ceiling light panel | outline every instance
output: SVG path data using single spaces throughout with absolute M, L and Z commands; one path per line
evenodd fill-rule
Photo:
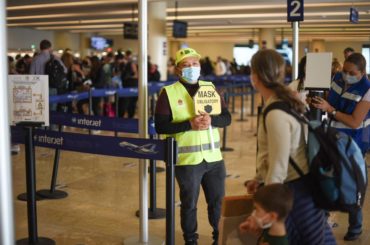
M 82 1 L 62 2 L 56 3 L 34 4 L 27 4 L 19 5 L 7 6 L 6 9 L 7 11 L 24 10 L 41 9 L 60 8 L 73 7 L 94 6 L 101 6 L 113 4 L 120 4 L 124 3 L 129 4 L 136 3 L 139 1 L 135 0 L 102 0 L 104 1 L 98 0 L 94 0 L 96 1 Z M 17 3 L 21 3 L 23 1 L 12 1 Z M 27 1 L 28 3 L 31 1 Z

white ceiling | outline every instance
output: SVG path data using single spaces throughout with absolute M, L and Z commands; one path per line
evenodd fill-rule
M 188 39 L 207 40 L 214 38 L 228 40 L 246 40 L 258 35 L 259 28 L 274 28 L 278 40 L 282 36 L 290 38 L 291 34 L 291 27 L 286 18 L 286 0 L 262 0 L 258 1 L 242 0 L 178 0 L 178 19 L 188 21 Z M 137 16 L 137 1 L 133 0 L 34 0 L 7 0 L 7 15 L 8 27 L 26 27 L 44 30 L 66 30 L 74 33 L 87 32 L 103 35 L 122 35 L 122 23 L 131 20 Z M 300 40 L 307 40 L 321 38 L 328 40 L 370 41 L 370 0 L 357 1 L 313 0 L 304 0 L 305 19 L 300 26 Z M 169 0 L 167 4 L 167 34 L 170 39 L 172 22 L 175 18 L 175 0 Z M 360 21 L 357 25 L 349 22 L 349 10 L 353 5 L 359 11 Z M 157 0 L 149 0 L 150 3 Z

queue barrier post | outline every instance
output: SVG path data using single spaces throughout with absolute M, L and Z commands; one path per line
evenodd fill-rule
M 167 145 L 166 150 L 167 148 L 166 159 L 166 241 L 166 245 L 175 245 L 175 234 L 174 230 L 175 224 L 175 182 L 174 178 L 176 159 L 177 154 L 174 153 L 178 150 L 174 138 L 167 138 L 166 141 Z
M 119 106 L 119 96 L 117 91 L 115 94 L 115 114 L 116 118 L 119 118 L 120 117 L 119 113 L 120 115 Z M 115 130 L 115 134 L 116 138 L 118 136 L 118 132 L 116 131 Z
M 28 122 L 26 123 L 19 123 L 23 128 L 25 132 L 25 148 L 26 160 L 25 158 L 26 166 L 26 174 L 27 196 L 27 206 L 28 228 L 28 238 L 17 240 L 16 245 L 54 245 L 55 241 L 51 239 L 44 237 L 38 237 L 37 224 L 37 217 L 36 194 L 36 173 L 34 152 L 33 135 L 33 128 L 41 126 L 41 123 L 36 123 Z
M 92 90 L 94 89 L 90 88 L 88 92 L 89 100 L 89 114 L 90 116 L 93 115 L 93 105 Z M 88 130 L 89 134 L 90 136 L 92 132 L 91 133 L 91 129 Z
M 240 96 L 241 100 L 241 104 L 240 115 L 240 119 L 237 120 L 240 121 L 245 121 L 244 116 L 244 94 L 242 90 L 241 93 L 241 98 Z
M 221 151 L 232 151 L 235 149 L 226 146 L 227 138 L 227 126 L 225 126 L 224 128 L 223 126 L 223 131 L 222 144 Z M 227 106 L 228 107 L 229 107 L 229 103 L 230 99 L 229 93 L 224 93 L 224 96 L 225 102 Z
M 60 190 L 56 190 L 56 186 L 58 170 L 59 166 L 60 154 L 61 149 L 57 148 L 56 147 L 55 151 L 53 169 L 51 182 L 50 187 L 50 189 L 45 189 L 37 191 L 37 195 L 38 195 L 43 198 L 48 199 L 60 199 L 68 197 L 68 193 L 64 191 Z M 58 131 L 62 133 L 62 125 L 59 125 Z
M 234 96 L 235 92 L 235 87 L 233 86 L 231 87 L 232 99 L 232 113 L 235 113 L 235 94 Z
M 161 208 L 157 208 L 156 201 L 156 178 L 157 170 L 164 171 L 164 169 L 162 168 L 157 168 L 156 164 L 156 160 L 150 160 L 149 171 L 150 177 L 150 181 L 149 186 L 150 184 L 149 191 L 150 189 L 149 196 L 150 194 L 149 199 L 148 218 L 151 219 L 160 219 L 165 217 L 166 211 L 166 210 Z M 140 218 L 140 210 L 136 210 L 136 216 Z M 156 138 L 152 135 L 150 135 L 150 140 Z
M 250 91 L 251 95 L 251 116 L 254 116 L 254 112 L 255 108 L 254 109 L 255 105 L 255 92 L 253 87 L 251 87 L 249 88 L 251 92 Z

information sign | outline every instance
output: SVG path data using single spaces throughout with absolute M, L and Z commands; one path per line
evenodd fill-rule
M 9 89 L 8 94 L 10 106 L 10 124 L 13 125 L 20 122 L 32 122 L 41 123 L 45 126 L 49 126 L 49 102 L 48 79 L 48 75 L 9 75 L 8 78 Z
M 288 22 L 303 21 L 304 19 L 304 0 L 287 0 L 287 20 Z
M 123 26 L 124 34 L 123 32 L 124 39 L 132 39 L 137 40 L 138 38 L 138 23 L 136 22 L 125 22 Z
M 200 86 L 200 87 L 194 96 L 194 100 L 195 114 L 199 115 L 200 114 L 205 112 L 211 115 L 216 115 L 221 114 L 221 100 L 220 96 L 217 92 L 213 86 Z

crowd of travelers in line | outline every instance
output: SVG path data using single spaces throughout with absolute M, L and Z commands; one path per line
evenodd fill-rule
M 56 56 L 56 59 L 60 61 L 65 70 L 67 83 L 64 89 L 58 89 L 57 94 L 63 94 L 68 93 L 89 91 L 91 88 L 104 89 L 137 87 L 138 79 L 138 67 L 137 60 L 130 50 L 123 52 L 119 49 L 114 55 L 112 52 L 108 53 L 101 58 L 95 55 L 82 58 L 75 56 L 69 49 L 65 49 L 60 58 Z M 46 51 L 41 50 L 40 52 L 34 54 L 33 57 L 27 54 L 22 57 L 19 53 L 15 58 L 8 56 L 9 68 L 9 74 L 45 74 L 45 71 L 39 71 L 33 68 L 31 64 L 37 62 L 37 57 L 41 57 L 41 54 Z M 98 98 L 94 98 L 92 107 L 94 115 L 116 116 L 114 111 L 115 106 L 114 95 L 104 99 Z M 119 102 L 119 116 L 133 118 L 135 114 L 135 110 L 137 101 L 137 97 L 120 98 Z M 76 113 L 89 114 L 89 107 L 88 100 L 81 100 L 71 103 L 68 107 L 68 111 Z M 148 81 L 160 81 L 161 76 L 158 70 L 158 66 L 151 63 L 149 56 L 148 67 Z M 46 53 L 52 52 L 47 47 Z M 55 95 L 53 92 L 49 95 Z

